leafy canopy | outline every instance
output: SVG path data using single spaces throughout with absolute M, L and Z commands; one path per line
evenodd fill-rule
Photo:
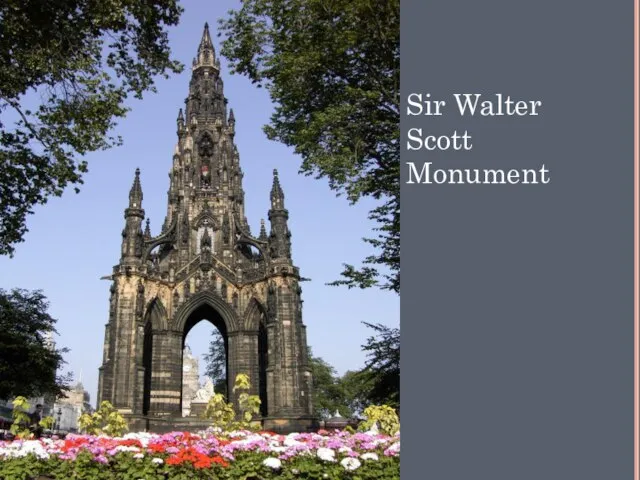
M 48 340 L 56 333 L 55 326 L 56 320 L 47 313 L 49 304 L 41 291 L 28 291 L 14 288 L 10 293 L 0 288 L 0 399 L 7 400 L 16 396 L 35 397 L 48 395 L 57 396 L 64 395 L 70 380 L 69 376 L 58 375 L 59 370 L 64 364 L 63 355 L 68 349 L 58 349 Z
M 223 395 L 223 398 L 227 393 L 226 364 L 226 351 L 224 339 L 218 328 L 213 330 L 208 352 L 203 356 L 206 363 L 205 375 L 211 378 L 217 392 Z
M 331 188 L 339 194 L 345 194 L 352 204 L 364 197 L 376 199 L 377 205 L 368 216 L 377 223 L 377 237 L 364 240 L 374 247 L 374 253 L 365 258 L 361 269 L 346 264 L 341 279 L 332 284 L 364 288 L 377 286 L 399 292 L 399 211 L 399 0 L 380 1 L 368 0 L 244 0 L 240 9 L 230 12 L 219 24 L 226 38 L 221 53 L 229 59 L 233 73 L 245 74 L 253 83 L 266 87 L 276 107 L 265 132 L 269 138 L 293 147 L 303 160 L 301 170 L 305 174 L 327 179 Z
M 142 2 L 133 0 L 6 0 L 0 3 L 0 173 L 0 254 L 12 255 L 27 230 L 26 219 L 36 204 L 45 204 L 50 196 L 61 196 L 66 186 L 82 184 L 82 176 L 87 170 L 87 161 L 81 158 L 89 152 L 107 149 L 122 141 L 108 133 L 127 112 L 125 101 L 129 97 L 142 98 L 144 92 L 154 91 L 154 77 L 180 71 L 183 66 L 171 59 L 166 27 L 177 24 L 182 10 L 175 0 L 149 0 Z
M 349 406 L 349 399 L 346 398 L 345 391 L 340 378 L 337 375 L 335 368 L 329 364 L 322 358 L 312 356 L 309 348 L 309 365 L 311 372 L 313 384 L 312 395 L 313 413 L 316 418 L 322 419 L 331 418 L 337 409 L 341 415 L 346 418 L 350 417 L 352 412 Z
M 362 322 L 368 327 L 374 330 L 374 335 L 370 336 L 362 347 L 367 356 L 366 365 L 360 374 L 367 380 L 362 380 L 369 386 L 368 399 L 372 404 L 386 404 L 394 408 L 400 408 L 400 330 L 396 328 L 391 328 L 381 324 L 373 324 Z

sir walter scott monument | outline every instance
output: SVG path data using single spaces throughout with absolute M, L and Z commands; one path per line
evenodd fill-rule
M 238 412 L 238 399 L 232 388 L 237 373 L 248 374 L 251 384 L 251 393 L 260 396 L 263 428 L 279 432 L 304 431 L 312 427 L 311 379 L 306 338 L 306 328 L 302 321 L 299 269 L 292 264 L 290 235 L 283 191 L 274 170 L 268 215 L 270 234 L 263 223 L 257 238 L 251 234 L 244 212 L 243 176 L 234 139 L 235 118 L 232 109 L 227 113 L 220 67 L 206 24 L 193 66 L 185 112 L 179 111 L 177 122 L 177 143 L 170 172 L 167 213 L 160 235 L 153 237 L 150 232 L 148 220 L 144 229 L 143 193 L 137 169 L 126 209 L 120 262 L 113 269 L 108 323 L 105 332 L 103 363 L 99 370 L 98 402 L 108 400 L 126 417 L 131 430 L 162 431 L 204 429 L 210 422 L 198 417 L 182 417 L 182 403 L 191 401 L 182 397 L 182 356 L 186 335 L 198 321 L 210 321 L 221 333 L 225 341 L 229 398 Z

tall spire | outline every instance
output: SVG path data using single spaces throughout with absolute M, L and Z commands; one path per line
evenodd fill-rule
M 198 51 L 200 52 L 201 51 L 207 48 L 213 50 L 213 46 L 210 35 L 209 29 L 208 22 L 205 22 L 204 28 L 201 40 Z
M 177 132 L 179 136 L 184 132 L 185 124 L 185 122 L 182 108 L 180 108 L 179 111 L 177 119 Z
M 265 223 L 264 219 L 261 219 L 261 223 L 259 236 L 259 240 L 266 241 L 268 239 L 266 230 Z
M 140 181 L 140 171 L 138 167 L 135 172 L 135 177 L 129 195 L 129 206 L 125 210 L 124 214 L 125 220 L 125 227 L 122 233 L 122 259 L 125 263 L 138 262 L 142 254 L 144 235 L 141 226 L 145 213 L 142 207 L 142 202 L 143 196 Z
M 143 196 L 140 181 L 140 170 L 138 167 L 135 172 L 135 176 L 134 180 L 129 196 L 129 208 L 139 209 L 143 208 L 141 207 Z
M 215 50 L 210 36 L 208 23 L 205 24 L 201 40 L 198 49 L 197 57 L 194 61 L 193 65 L 194 69 L 203 66 L 212 66 L 212 67 L 216 65 L 215 54 Z
M 150 224 L 150 220 L 148 217 L 146 220 L 146 224 L 144 232 L 144 235 L 145 239 L 150 239 L 151 237 Z
M 284 209 L 284 194 L 279 182 L 278 173 L 275 168 L 273 171 L 273 183 L 271 191 L 271 201 L 273 210 L 279 210 Z
M 291 244 L 290 240 L 291 234 L 287 226 L 288 212 L 284 206 L 284 194 L 279 182 L 278 173 L 274 168 L 273 176 L 274 175 L 271 193 L 271 208 L 267 214 L 271 223 L 271 233 L 269 237 L 269 247 L 272 260 L 280 259 L 291 262 Z

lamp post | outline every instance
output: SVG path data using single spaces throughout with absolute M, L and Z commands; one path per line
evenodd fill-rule
M 61 418 L 62 412 L 61 407 L 59 407 L 57 413 L 57 431 L 59 432 L 61 428 L 59 427 L 61 427 L 60 422 L 61 424 Z

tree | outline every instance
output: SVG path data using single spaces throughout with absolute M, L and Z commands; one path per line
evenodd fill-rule
M 6 400 L 18 396 L 31 397 L 51 395 L 56 397 L 64 394 L 69 388 L 70 375 L 62 376 L 57 373 L 65 363 L 62 356 L 68 349 L 57 349 L 50 340 L 52 335 L 56 333 L 55 326 L 56 320 L 47 313 L 49 304 L 41 291 L 28 291 L 14 288 L 10 293 L 0 288 L 0 399 Z
M 318 418 L 326 418 L 331 417 L 337 409 L 343 417 L 350 417 L 352 413 L 350 409 L 341 384 L 337 376 L 334 368 L 321 358 L 312 356 L 309 350 L 309 366 L 311 371 L 313 382 L 312 402 L 313 402 L 314 415 Z
M 265 131 L 269 138 L 293 147 L 302 158 L 301 172 L 328 180 L 330 187 L 353 203 L 364 197 L 372 197 L 379 205 L 370 211 L 369 217 L 377 223 L 377 237 L 364 240 L 374 247 L 375 253 L 365 258 L 361 268 L 346 264 L 341 279 L 332 284 L 364 288 L 375 286 L 399 292 L 400 207 L 399 190 L 399 0 L 381 2 L 370 0 L 245 0 L 239 10 L 232 11 L 219 25 L 226 37 L 221 52 L 229 59 L 233 73 L 245 74 L 253 83 L 266 87 L 276 108 Z
M 0 254 L 11 255 L 27 231 L 26 218 L 37 204 L 44 204 L 52 196 L 60 196 L 68 185 L 82 185 L 82 176 L 87 170 L 87 162 L 81 157 L 90 152 L 107 149 L 119 144 L 122 139 L 108 135 L 118 119 L 124 117 L 129 109 L 124 104 L 128 97 L 142 98 L 145 92 L 154 91 L 154 77 L 181 71 L 182 65 L 171 59 L 166 27 L 177 24 L 182 10 L 175 0 L 105 0 L 95 1 L 7 0 L 0 3 L 0 162 Z
M 211 378 L 215 387 L 216 392 L 226 396 L 227 391 L 226 368 L 226 352 L 224 339 L 218 330 L 216 328 L 212 334 L 212 338 L 209 347 L 209 352 L 203 356 L 206 363 L 205 375 Z
M 373 324 L 362 322 L 377 333 L 368 338 L 362 348 L 367 354 L 366 366 L 360 373 L 366 377 L 365 383 L 369 386 L 368 400 L 375 404 L 386 404 L 398 409 L 400 405 L 400 332 L 398 328 L 391 328 L 381 324 Z
M 370 399 L 374 381 L 373 377 L 369 373 L 361 370 L 355 371 L 347 371 L 339 380 L 340 386 L 343 393 L 347 408 L 351 411 L 353 416 L 361 416 L 366 408 L 373 403 Z

